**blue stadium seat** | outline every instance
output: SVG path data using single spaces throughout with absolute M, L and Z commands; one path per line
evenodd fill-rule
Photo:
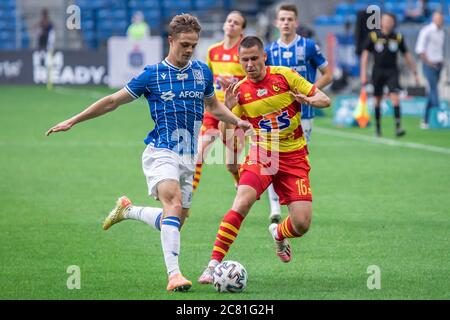
M 16 18 L 15 20 L 12 16 L 12 19 L 1 19 L 0 22 L 0 30 L 15 30 L 16 26 Z
M 95 15 L 94 13 L 95 11 L 91 9 L 82 9 L 81 12 L 81 19 L 87 19 L 91 20 L 95 19 Z
M 15 42 L 16 36 L 15 32 L 11 31 L 0 31 L 0 41 L 6 41 L 4 42 L 13 41 Z
M 81 22 L 81 28 L 83 31 L 86 30 L 93 30 L 95 25 L 94 20 L 90 19 L 83 19 L 82 17 Z
M 341 3 L 336 6 L 335 14 L 338 15 L 343 16 L 350 15 L 355 13 L 355 10 L 354 6 L 346 3 Z
M 146 10 L 159 9 L 160 5 L 160 1 L 156 0 L 130 0 L 129 5 L 130 8 L 135 11 L 138 10 Z
M 216 1 L 208 0 L 195 0 L 195 3 L 194 8 L 197 10 L 208 10 L 208 9 L 213 7 L 216 5 Z
M 406 2 L 404 3 L 402 2 L 398 3 L 390 2 L 386 2 L 384 6 L 385 11 L 389 12 L 395 15 L 404 15 L 408 7 Z
M 446 16 L 445 18 L 444 16 L 444 21 L 446 25 L 450 25 L 450 16 Z
M 0 10 L 5 9 L 11 9 L 16 8 L 16 0 L 3 0 L 1 1 L 0 2 Z
M 120 9 L 100 9 L 98 12 L 97 16 L 99 20 L 106 19 L 115 19 L 119 20 L 121 19 L 126 20 L 127 18 L 127 14 L 126 10 Z
M 315 18 L 314 23 L 316 25 L 329 25 L 333 24 L 332 22 L 332 18 L 330 16 L 324 15 L 320 15 Z
M 77 0 L 76 3 L 82 10 L 82 12 L 84 8 L 90 8 L 92 9 L 96 8 L 100 8 L 108 6 L 109 1 L 107 0 Z
M 167 10 L 167 9 L 178 10 L 176 9 L 182 10 L 186 10 L 191 11 L 188 9 L 192 9 L 192 5 L 191 0 L 166 0 L 162 2 L 163 8 Z
M 1 10 L 0 11 L 0 19 L 11 19 L 11 17 L 15 17 L 16 15 L 16 9 L 14 8 L 5 8 Z

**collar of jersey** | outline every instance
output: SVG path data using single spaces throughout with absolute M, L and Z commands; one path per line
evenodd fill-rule
M 166 60 L 168 59 L 164 59 L 163 61 L 163 65 L 164 64 L 173 69 L 177 71 L 180 71 L 181 72 L 186 70 L 191 67 L 192 63 L 192 61 L 189 61 L 189 62 L 185 67 L 181 68 L 179 68 L 173 65 L 168 61 Z
M 278 43 L 280 47 L 287 48 L 289 48 L 295 44 L 300 38 L 301 37 L 297 34 L 295 38 L 288 44 L 285 44 L 285 43 L 281 41 L 281 38 L 277 40 Z

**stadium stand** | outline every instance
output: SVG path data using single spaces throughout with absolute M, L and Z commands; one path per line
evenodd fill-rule
M 354 23 L 357 12 L 366 8 L 370 5 L 377 5 L 384 11 L 392 13 L 396 16 L 398 22 L 401 23 L 405 21 L 406 10 L 411 9 L 412 1 L 406 0 L 357 0 L 355 1 L 349 1 L 336 4 L 335 11 L 333 15 L 318 15 L 314 21 L 314 24 L 319 26 L 330 25 L 328 26 L 340 25 L 347 21 Z M 430 11 L 440 10 L 444 14 L 446 23 L 450 24 L 450 0 L 429 0 L 426 5 Z M 424 22 L 428 23 L 430 18 L 426 18 Z
M 15 0 L 2 0 L 0 3 L 0 50 L 11 50 L 23 48 L 28 48 L 30 40 L 25 22 L 18 13 Z

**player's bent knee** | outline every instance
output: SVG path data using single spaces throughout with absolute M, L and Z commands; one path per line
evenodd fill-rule
M 296 219 L 293 219 L 291 220 L 294 228 L 298 233 L 303 235 L 303 234 L 307 233 L 310 227 L 311 221 L 310 215 L 309 217 L 300 217 Z

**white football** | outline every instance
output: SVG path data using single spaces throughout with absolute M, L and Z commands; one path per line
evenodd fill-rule
M 218 292 L 222 292 L 239 293 L 245 289 L 247 285 L 247 281 L 248 277 L 247 272 L 243 265 L 238 262 L 229 260 L 230 261 L 224 261 L 216 266 L 214 271 L 213 278 L 213 285 Z

